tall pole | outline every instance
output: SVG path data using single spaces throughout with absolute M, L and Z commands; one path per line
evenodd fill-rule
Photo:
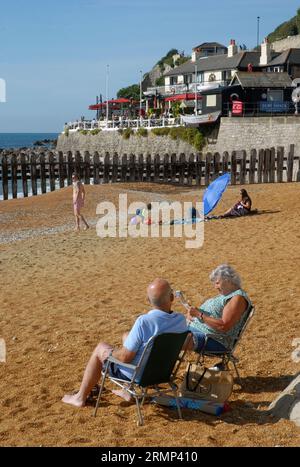
M 196 116 L 197 114 L 197 65 L 195 65 L 195 108 L 194 112 Z
M 109 101 L 108 95 L 109 89 L 108 85 L 109 73 L 109 65 L 107 65 L 106 76 L 106 126 L 108 126 L 108 118 L 109 114 L 108 109 L 108 99 Z
M 140 70 L 140 107 L 139 105 L 140 111 L 140 120 L 142 117 L 142 70 Z
M 259 45 L 259 30 L 260 18 L 258 15 L 257 20 L 257 48 Z

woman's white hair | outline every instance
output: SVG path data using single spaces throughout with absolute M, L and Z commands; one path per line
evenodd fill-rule
M 216 269 L 214 269 L 210 275 L 210 279 L 213 283 L 214 282 L 219 279 L 222 279 L 232 283 L 240 288 L 241 288 L 241 279 L 239 275 L 230 265 L 226 264 L 221 264 L 223 265 L 219 265 Z

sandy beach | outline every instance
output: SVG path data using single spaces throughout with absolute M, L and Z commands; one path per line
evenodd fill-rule
M 0 446 L 296 446 L 300 446 L 300 429 L 287 420 L 275 420 L 263 412 L 300 369 L 299 364 L 292 361 L 292 340 L 300 337 L 300 183 L 247 185 L 254 206 L 260 210 L 262 214 L 244 218 L 216 220 L 205 223 L 205 242 L 201 249 L 186 249 L 184 238 L 98 238 L 95 231 L 97 202 L 105 200 L 117 203 L 119 193 L 128 193 L 128 201 L 179 200 L 193 201 L 202 196 L 201 191 L 154 184 L 130 184 L 87 186 L 87 201 L 84 213 L 92 226 L 87 232 L 73 232 L 72 187 L 37 197 L 0 202 L 0 262 L 1 280 L 0 337 L 5 338 L 7 349 L 7 363 L 0 363 Z M 212 269 L 224 262 L 231 264 L 241 275 L 244 287 L 255 305 L 256 313 L 237 351 L 240 361 L 239 367 L 244 385 L 242 390 L 236 385 L 229 402 L 231 410 L 218 418 L 199 411 L 183 410 L 184 420 L 178 422 L 176 411 L 148 404 L 144 406 L 145 426 L 137 428 L 135 407 L 106 391 L 96 418 L 92 417 L 93 407 L 76 409 L 61 402 L 63 394 L 78 389 L 86 363 L 93 349 L 101 339 L 118 346 L 122 332 L 130 329 L 136 317 L 148 310 L 146 287 L 153 278 L 160 276 L 168 279 L 174 288 L 183 290 L 195 306 L 216 294 L 208 278 Z M 238 199 L 240 186 L 228 188 L 215 213 L 222 213 Z M 173 308 L 185 312 L 178 304 Z

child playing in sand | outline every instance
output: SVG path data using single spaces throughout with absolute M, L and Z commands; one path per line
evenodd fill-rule
M 72 176 L 73 186 L 73 203 L 75 219 L 76 224 L 75 231 L 79 231 L 80 229 L 80 220 L 82 220 L 85 226 L 84 230 L 86 230 L 90 227 L 81 213 L 81 208 L 84 207 L 85 194 L 85 190 L 83 185 L 79 179 L 78 175 L 74 172 Z

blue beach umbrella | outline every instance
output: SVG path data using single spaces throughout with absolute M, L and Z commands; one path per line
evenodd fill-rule
M 226 188 L 230 180 L 230 174 L 226 173 L 220 176 L 209 185 L 205 191 L 203 197 L 204 211 L 204 215 L 208 214 L 215 208 L 222 196 L 222 195 Z

